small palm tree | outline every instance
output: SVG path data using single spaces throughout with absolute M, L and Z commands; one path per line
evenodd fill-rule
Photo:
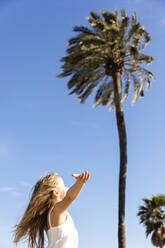
M 163 247 L 165 244 L 165 195 L 158 195 L 156 196 L 152 196 L 151 200 L 146 198 L 143 199 L 143 201 L 144 205 L 142 205 L 139 207 L 139 211 L 137 215 L 140 217 L 140 223 L 143 223 L 146 229 L 146 235 L 148 238 L 148 235 L 152 234 L 151 239 L 153 245 L 157 247 L 163 248 Z
M 61 59 L 63 63 L 62 67 L 63 71 L 58 77 L 61 78 L 70 76 L 68 83 L 68 89 L 71 90 L 69 94 L 76 94 L 81 103 L 84 103 L 90 94 L 96 89 L 96 92 L 94 106 L 95 107 L 99 105 L 109 105 L 111 110 L 115 108 L 116 112 L 117 125 L 119 137 L 120 153 L 119 197 L 119 227 L 118 234 L 119 248 L 126 248 L 125 227 L 125 196 L 126 184 L 127 162 L 127 143 L 126 130 L 124 116 L 123 102 L 126 100 L 132 84 L 133 84 L 134 90 L 133 104 L 137 102 L 138 97 L 144 97 L 144 87 L 146 82 L 148 88 L 150 87 L 151 81 L 154 77 L 152 73 L 143 67 L 143 63 L 149 64 L 153 61 L 153 57 L 146 55 L 140 51 L 144 49 L 151 39 L 149 33 L 137 21 L 135 12 L 133 14 L 131 20 L 127 15 L 125 9 L 121 9 L 121 21 L 116 9 L 113 13 L 101 10 L 101 16 L 95 12 L 91 12 L 91 17 L 87 18 L 92 27 L 91 29 L 83 26 L 75 26 L 73 30 L 78 34 L 69 40 L 68 43 L 67 55 Z

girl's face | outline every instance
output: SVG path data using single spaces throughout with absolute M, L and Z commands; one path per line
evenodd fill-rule
M 64 183 L 63 179 L 59 176 L 58 175 L 56 182 L 57 182 L 56 185 L 56 189 L 58 192 L 61 199 L 63 199 L 65 196 L 67 192 L 68 188 Z

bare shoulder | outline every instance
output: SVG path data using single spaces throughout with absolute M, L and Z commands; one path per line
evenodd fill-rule
M 58 206 L 55 205 L 52 210 L 51 214 L 50 215 L 51 225 L 52 227 L 60 225 L 65 223 L 66 219 L 67 219 L 68 215 L 67 211 L 62 212 L 58 211 Z

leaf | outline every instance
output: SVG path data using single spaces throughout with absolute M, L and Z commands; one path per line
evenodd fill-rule
M 119 26 L 120 24 L 120 19 L 119 18 L 117 9 L 115 9 L 114 13 L 116 21 L 116 25 Z
M 121 101 L 123 102 L 127 99 L 128 95 L 130 89 L 131 81 L 130 75 L 128 75 L 128 79 L 127 79 L 125 88 L 124 95 Z
M 136 23 L 132 24 L 132 25 L 130 29 L 126 38 L 126 42 L 128 43 L 133 36 L 133 35 L 137 33 L 140 27 L 140 23 Z
M 102 10 L 101 11 L 101 15 L 103 16 L 104 20 L 107 24 L 111 26 L 111 25 L 116 24 L 116 18 L 114 14 L 113 13 Z
M 70 46 L 77 43 L 81 40 L 81 36 L 77 36 L 75 37 L 74 37 L 68 40 L 67 45 L 68 46 Z
M 120 27 L 120 43 L 123 39 L 123 37 L 124 37 L 126 32 L 129 25 L 129 17 L 125 17 L 124 19 L 123 17 Z
M 121 10 L 121 14 L 122 18 L 125 18 L 126 16 L 126 12 L 125 8 L 122 8 Z
M 98 12 L 92 11 L 91 10 L 90 14 L 92 18 L 96 20 L 101 18 L 100 17 L 97 13 Z
M 80 32 L 84 34 L 92 35 L 96 35 L 96 33 L 92 30 L 84 26 L 75 26 L 73 29 L 73 31 L 78 32 Z
M 109 104 L 109 102 L 111 98 L 113 91 L 113 81 L 111 80 L 110 82 L 106 84 L 107 83 L 102 83 L 104 84 L 100 86 L 97 91 L 95 97 L 95 102 L 93 106 L 94 107 L 98 106 L 100 104 L 105 105 Z M 106 81 L 109 77 L 108 77 L 104 80 Z
M 146 47 L 150 41 L 151 40 L 151 36 L 150 35 L 146 30 L 144 34 L 144 39 L 145 39 L 144 43 L 142 47 L 142 49 L 146 48 Z
M 136 13 L 135 11 L 132 15 L 132 25 L 135 25 L 137 20 L 136 19 Z
M 81 99 L 80 103 L 84 103 L 87 98 L 92 92 L 97 85 L 96 84 L 93 84 L 89 85 L 89 86 L 81 96 L 79 96 L 80 101 Z
M 140 84 L 138 80 L 135 75 L 132 74 L 131 76 L 132 76 L 134 83 L 134 97 L 132 101 L 132 104 L 135 104 L 138 98 L 138 96 Z
M 129 48 L 130 54 L 131 56 L 136 57 L 138 54 L 138 50 L 135 46 L 131 45 Z
M 69 72 L 64 72 L 60 74 L 57 75 L 57 78 L 62 78 L 68 76 L 69 76 L 73 73 L 71 71 Z

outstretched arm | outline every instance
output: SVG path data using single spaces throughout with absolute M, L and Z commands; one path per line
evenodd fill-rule
M 87 171 L 81 174 L 83 175 L 79 174 L 72 174 L 72 175 L 76 180 L 75 184 L 69 188 L 66 194 L 66 195 L 63 200 L 57 203 L 56 204 L 55 209 L 56 213 L 61 214 L 68 208 L 77 197 L 81 191 L 83 187 L 88 180 L 90 176 L 89 172 Z

